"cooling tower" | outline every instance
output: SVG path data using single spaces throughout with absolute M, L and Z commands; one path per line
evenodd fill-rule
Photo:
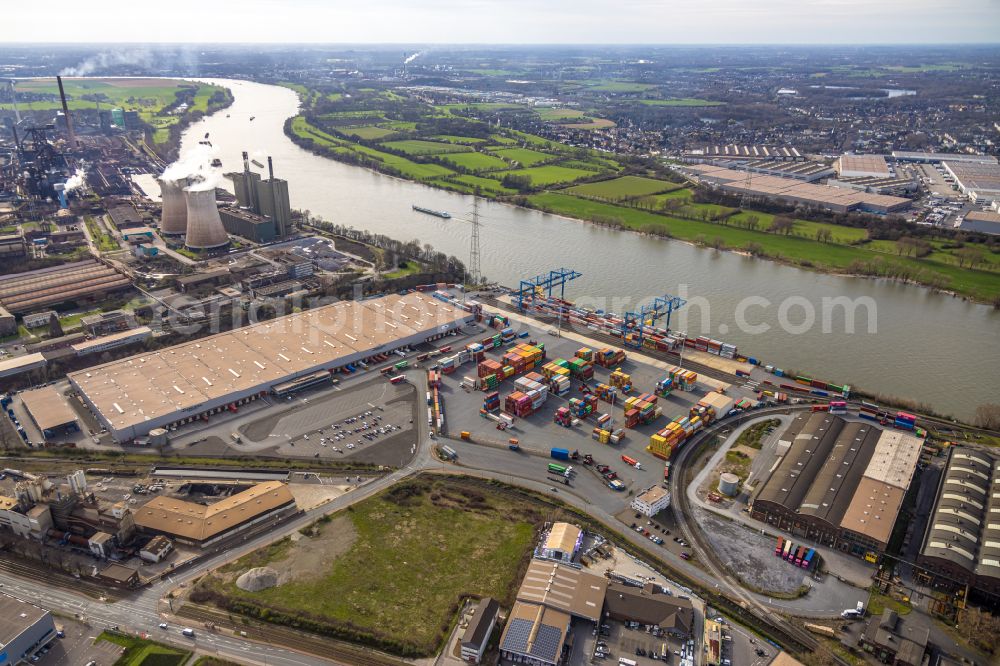
M 183 190 L 186 200 L 187 228 L 185 245 L 192 249 L 208 249 L 222 246 L 227 244 L 229 239 L 219 215 L 216 200 L 215 188 L 193 190 L 189 187 Z
M 187 230 L 187 205 L 183 189 L 189 184 L 186 179 L 175 181 L 159 178 L 158 182 L 161 188 L 162 208 L 160 227 L 161 233 L 173 235 L 184 234 Z

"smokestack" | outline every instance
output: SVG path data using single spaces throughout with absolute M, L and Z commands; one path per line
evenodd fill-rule
M 190 183 L 185 179 L 176 181 L 160 178 L 158 180 L 161 190 L 162 208 L 160 224 L 160 233 L 176 235 L 183 234 L 187 231 L 187 206 L 184 189 Z
M 75 148 L 77 144 L 73 128 L 72 121 L 65 94 L 61 76 L 56 76 L 58 86 L 67 129 L 68 138 L 70 146 Z
M 184 245 L 192 249 L 209 249 L 224 246 L 230 241 L 223 225 L 217 208 L 215 188 L 194 190 L 189 187 L 184 189 L 187 217 L 187 231 Z
M 271 216 L 275 226 L 276 233 L 280 236 L 284 236 L 288 231 L 282 227 L 278 219 L 276 201 L 275 186 L 272 157 L 268 156 L 267 160 L 268 166 L 269 182 L 269 186 L 271 197 Z
M 242 155 L 244 167 L 244 174 L 248 174 L 250 170 L 249 167 L 248 152 L 243 150 Z

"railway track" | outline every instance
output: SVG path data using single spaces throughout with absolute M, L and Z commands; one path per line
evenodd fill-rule
M 247 640 L 276 645 L 307 653 L 354 666 L 405 666 L 406 662 L 387 654 L 368 649 L 358 645 L 299 631 L 278 625 L 269 625 L 232 614 L 226 611 L 201 605 L 187 603 L 176 614 L 177 616 L 218 628 L 224 628 Z
M 47 568 L 42 570 L 29 563 L 16 559 L 8 552 L 1 552 L 0 557 L 0 570 L 17 577 L 50 586 L 58 587 L 82 593 L 95 599 L 103 598 L 112 603 L 120 599 L 113 589 L 109 589 L 107 585 L 95 583 L 85 578 L 78 578 Z

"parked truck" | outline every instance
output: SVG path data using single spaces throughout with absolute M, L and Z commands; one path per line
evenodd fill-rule
M 568 449 L 560 448 L 551 448 L 550 455 L 553 459 L 566 461 L 570 460 L 570 453 Z

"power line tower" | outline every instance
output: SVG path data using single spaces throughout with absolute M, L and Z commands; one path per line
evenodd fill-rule
M 482 280 L 480 254 L 481 256 L 480 236 L 479 198 L 474 196 L 472 217 L 471 222 L 472 227 L 470 243 L 470 254 L 469 265 L 467 269 L 468 278 L 470 283 L 473 287 L 479 286 Z
M 743 189 L 739 204 L 740 209 L 744 209 L 749 201 L 752 184 L 752 172 L 748 165 L 746 171 L 746 175 L 744 180 Z

